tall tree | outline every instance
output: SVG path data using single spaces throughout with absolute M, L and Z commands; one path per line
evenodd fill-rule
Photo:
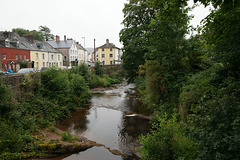
M 54 40 L 54 36 L 55 35 L 51 34 L 51 30 L 46 26 L 39 26 L 39 30 L 43 35 L 45 39 L 45 41 Z
M 148 31 L 145 33 L 146 37 L 149 37 L 148 52 L 145 56 L 147 60 L 148 59 L 145 65 L 146 73 L 146 87 L 148 95 L 145 96 L 146 101 L 153 109 L 157 109 L 163 112 L 167 110 L 172 110 L 172 107 L 176 106 L 177 102 L 177 98 L 179 93 L 179 89 L 186 73 L 187 75 L 183 60 L 187 57 L 184 46 L 186 42 L 185 36 L 187 32 L 189 19 L 188 13 L 187 2 L 186 0 L 163 0 L 157 1 L 149 0 L 151 7 L 157 10 L 156 16 L 150 23 Z
M 125 4 L 125 6 L 123 10 L 124 15 L 124 19 L 122 23 L 124 24 L 124 29 L 121 30 L 120 35 L 120 40 L 123 44 L 123 54 L 122 58 L 123 62 L 123 67 L 127 72 L 127 77 L 129 82 L 133 82 L 135 77 L 137 76 L 138 69 L 139 65 L 143 65 L 145 62 L 144 55 L 147 51 L 147 47 L 148 40 L 144 35 L 147 30 L 148 32 L 148 24 L 149 26 L 151 20 L 154 16 L 154 9 L 149 7 L 147 2 L 144 0 L 130 0 L 129 3 Z

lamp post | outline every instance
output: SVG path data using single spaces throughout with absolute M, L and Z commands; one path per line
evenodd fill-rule
M 85 48 L 85 37 L 80 37 L 84 39 L 84 50 Z

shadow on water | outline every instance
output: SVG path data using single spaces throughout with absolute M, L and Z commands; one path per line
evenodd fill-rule
M 139 136 L 148 132 L 150 128 L 149 120 L 142 117 L 137 114 L 146 115 L 149 113 L 145 106 L 140 103 L 137 99 L 132 96 L 134 93 L 134 84 L 124 85 L 122 84 L 116 88 L 95 93 L 94 94 L 91 100 L 90 106 L 86 108 L 73 112 L 71 117 L 68 118 L 61 122 L 58 127 L 59 128 L 64 131 L 69 131 L 74 135 L 86 137 L 88 139 L 104 145 L 106 147 L 94 147 L 83 152 L 76 154 L 68 155 L 65 157 L 61 157 L 61 159 L 71 160 L 76 159 L 93 160 L 97 159 L 98 160 L 104 159 L 119 160 L 117 159 L 125 160 L 129 159 L 130 160 L 139 159 L 135 154 L 135 149 L 139 144 L 136 142 Z M 129 155 L 124 157 L 118 155 L 114 155 L 105 148 L 109 148 L 112 150 L 117 150 L 124 154 Z M 134 114 L 136 115 L 130 116 L 125 114 Z M 53 159 L 57 160 L 56 158 Z

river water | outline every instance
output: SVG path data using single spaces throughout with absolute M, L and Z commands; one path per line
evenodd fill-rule
M 147 107 L 142 104 L 133 96 L 135 92 L 134 88 L 134 84 L 122 83 L 115 88 L 99 91 L 95 91 L 92 98 L 89 106 L 79 110 L 72 113 L 71 117 L 63 120 L 57 127 L 64 131 L 68 131 L 74 135 L 86 137 L 88 139 L 104 146 L 98 147 L 93 147 L 85 151 L 78 153 L 70 155 L 66 155 L 53 159 L 76 160 L 76 159 L 83 160 L 132 160 L 139 159 L 136 153 L 135 148 L 139 146 L 137 142 L 136 142 L 139 136 L 148 132 L 150 128 L 150 124 L 148 119 L 146 118 L 149 114 Z M 116 155 L 112 154 L 109 150 L 115 150 L 119 151 L 123 154 L 125 154 L 125 156 Z

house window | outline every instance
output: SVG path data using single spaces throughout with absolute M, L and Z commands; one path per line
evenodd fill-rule
M 110 48 L 110 51 L 112 51 L 112 48 Z
M 56 67 L 58 67 L 58 63 L 56 63 Z
M 102 54 L 102 58 L 105 58 L 105 54 Z
M 60 55 L 58 55 L 58 60 L 60 60 Z
M 102 64 L 105 65 L 105 61 L 102 61 Z
M 6 60 L 6 53 L 3 53 L 3 59 Z
M 102 48 L 102 51 L 104 51 L 104 48 Z
M 52 54 L 51 57 L 52 61 L 54 57 Z
M 36 59 L 38 59 L 38 53 L 36 53 Z M 20 56 L 21 56 L 21 55 L 20 54 Z M 21 58 L 20 57 L 20 59 L 21 59 Z
M 26 54 L 24 54 L 24 59 L 26 59 Z
M 110 54 L 110 58 L 114 57 L 113 56 L 113 54 Z
M 65 62 L 67 58 L 66 57 L 65 55 L 64 58 Z
M 45 62 L 43 62 L 43 67 L 45 67 Z
M 20 59 L 22 59 L 22 55 L 20 53 Z
M 42 57 L 42 59 L 45 59 L 45 54 L 43 52 Z
M 18 60 L 18 54 L 16 54 L 16 60 Z
M 110 65 L 114 64 L 113 63 L 113 61 L 110 61 Z
M 36 62 L 36 67 L 38 70 L 38 62 Z

